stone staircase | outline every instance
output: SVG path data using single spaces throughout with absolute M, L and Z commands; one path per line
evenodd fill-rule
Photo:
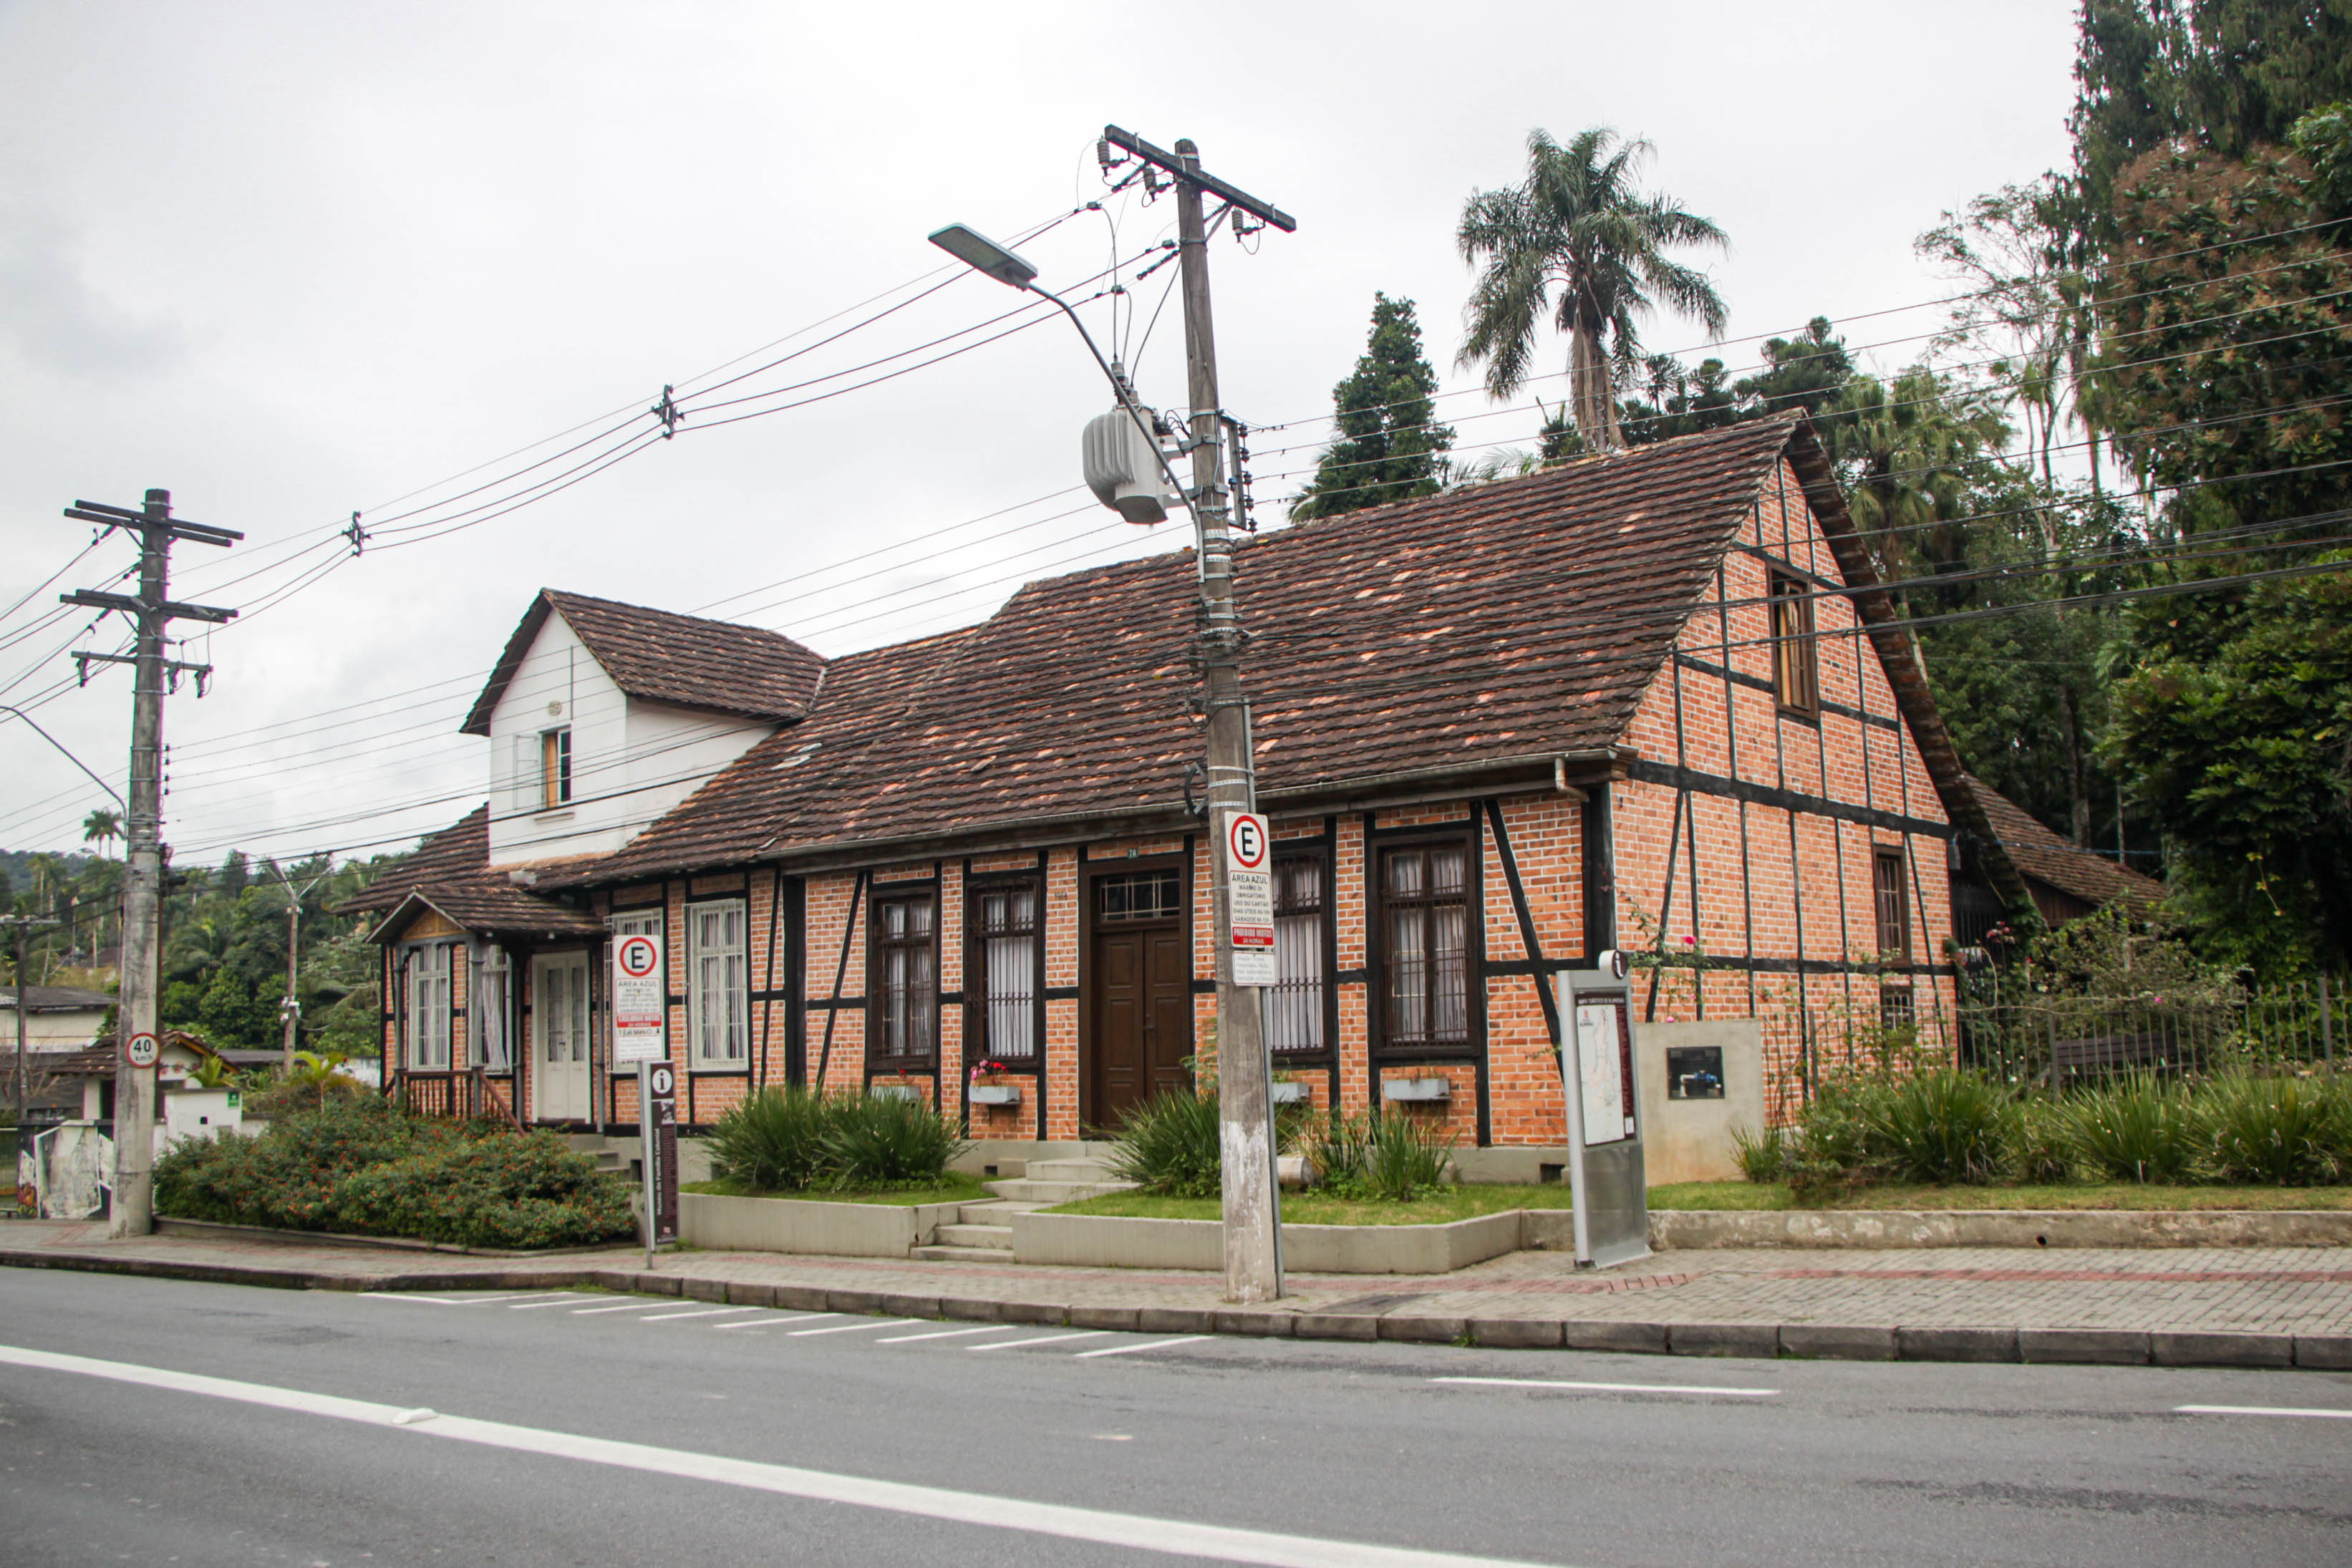
M 611 1144 L 602 1134 L 566 1134 L 566 1143 L 572 1151 L 591 1155 L 600 1172 L 624 1173 L 627 1171 L 629 1158 L 634 1156 L 635 1139 L 627 1140 L 627 1154 Z
M 1107 1163 L 1107 1147 L 1091 1144 L 1080 1156 L 1029 1161 L 1022 1176 L 991 1181 L 982 1184 L 994 1197 L 961 1204 L 955 1222 L 938 1226 L 934 1244 L 917 1247 L 911 1256 L 925 1260 L 1010 1263 L 1014 1261 L 1010 1215 L 1033 1211 L 1106 1193 L 1129 1190 L 1135 1184 L 1115 1179 Z

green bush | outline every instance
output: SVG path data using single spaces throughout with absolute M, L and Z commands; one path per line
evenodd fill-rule
M 922 1102 L 892 1096 L 851 1094 L 832 1098 L 819 1141 L 822 1179 L 829 1185 L 850 1189 L 869 1189 L 936 1184 L 944 1178 L 949 1165 L 968 1145 L 952 1121 Z
M 713 1175 L 760 1192 L 794 1191 L 816 1184 L 823 1165 L 823 1142 L 829 1103 L 824 1094 L 803 1086 L 764 1088 L 727 1110 L 712 1126 L 708 1142 Z
M 1896 1078 L 1873 1092 L 1864 1115 L 1869 1152 L 1895 1176 L 1922 1183 L 1984 1183 L 1999 1177 L 2007 1148 L 2012 1105 L 2008 1092 L 1981 1075 L 1966 1069 L 1936 1068 Z
M 1878 1173 L 1872 1127 L 1886 1086 L 1876 1079 L 1839 1077 L 1823 1080 L 1798 1117 L 1785 1169 L 1787 1179 L 1800 1194 L 1847 1187 L 1869 1180 Z
M 2204 1152 L 2213 1174 L 2222 1181 L 2284 1184 L 2322 1184 L 2341 1179 L 2352 1163 L 2352 1096 L 2342 1084 L 2329 1079 L 2233 1073 L 2207 1083 L 2197 1095 L 2197 1108 L 2206 1133 Z
M 2059 1101 L 2032 1097 L 2019 1103 L 2009 1126 L 2009 1166 L 2017 1178 L 2028 1184 L 2063 1184 L 2074 1178 L 2078 1158 L 2067 1107 Z
M 1146 1192 L 1171 1196 L 1210 1197 L 1221 1193 L 1222 1165 L 1218 1103 L 1214 1096 L 1200 1096 L 1186 1090 L 1164 1090 L 1129 1110 L 1120 1126 L 1108 1161 L 1119 1178 L 1136 1183 Z
M 1441 1131 L 1442 1124 L 1431 1124 L 1404 1112 L 1392 1112 L 1374 1120 L 1364 1152 L 1363 1178 L 1374 1197 L 1406 1203 L 1444 1184 L 1451 1163 L 1452 1135 Z
M 1765 1184 L 1781 1181 L 1787 1173 L 1793 1151 L 1787 1129 L 1770 1124 L 1757 1131 L 1742 1124 L 1730 1129 L 1735 1160 L 1746 1180 L 1751 1183 Z
M 2062 1102 L 2066 1139 L 2079 1163 L 2105 1179 L 2143 1183 L 2179 1183 L 2189 1179 L 2195 1171 L 2202 1140 L 2199 1116 L 2188 1090 L 2145 1072 L 2114 1079 Z
M 411 1116 L 383 1097 L 331 1098 L 316 1108 L 282 1114 L 261 1136 L 182 1142 L 157 1163 L 154 1173 L 156 1211 L 172 1216 L 299 1230 L 410 1237 L 456 1245 L 523 1248 L 589 1243 L 627 1236 L 633 1229 L 625 1184 L 549 1132 L 520 1134 L 493 1124 L 460 1124 Z
M 1297 1135 L 1297 1150 L 1313 1169 L 1318 1185 L 1333 1196 L 1361 1196 L 1370 1190 L 1365 1178 L 1366 1152 L 1372 1133 L 1369 1116 L 1362 1114 L 1348 1115 L 1335 1111 L 1316 1115 L 1302 1123 Z

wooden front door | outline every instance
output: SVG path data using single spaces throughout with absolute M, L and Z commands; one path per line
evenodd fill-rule
M 544 1121 L 583 1121 L 591 1115 L 589 970 L 584 952 L 540 956 L 532 963 L 532 1035 L 533 1102 L 535 1119 Z
M 1181 899 L 1181 873 L 1170 868 L 1101 876 L 1091 883 L 1091 929 L 1087 984 L 1088 1031 L 1081 1099 L 1081 1118 L 1089 1129 L 1115 1129 L 1127 1111 L 1160 1090 L 1190 1087 L 1187 1061 L 1192 1052 L 1190 944 Z

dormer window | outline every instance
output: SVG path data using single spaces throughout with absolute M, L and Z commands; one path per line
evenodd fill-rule
M 541 731 L 540 773 L 541 810 L 553 810 L 569 804 L 572 797 L 572 732 L 569 726 Z

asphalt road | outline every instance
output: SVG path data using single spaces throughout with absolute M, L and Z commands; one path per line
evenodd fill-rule
M 1098 1333 L 709 1308 L 692 1301 L 602 1295 L 362 1297 L 0 1269 L 0 1563 L 659 1564 L 1085 1564 L 1230 1561 L 1348 1565 L 1378 1562 L 1373 1547 L 1546 1564 L 2341 1563 L 2352 1560 L 2352 1418 L 2179 1412 L 2187 1405 L 2352 1412 L 2352 1374 L 1711 1360 Z

